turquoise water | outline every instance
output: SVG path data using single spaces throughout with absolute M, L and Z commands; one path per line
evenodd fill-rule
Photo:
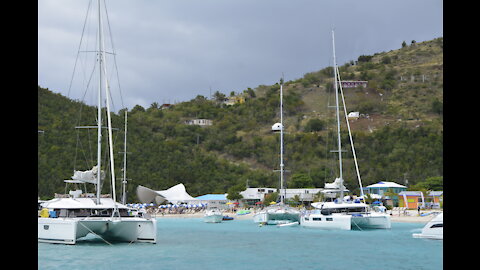
M 424 224 L 416 223 L 392 223 L 392 230 L 346 231 L 329 231 L 299 227 L 258 226 L 251 220 L 236 220 L 219 223 L 205 223 L 200 219 L 187 219 L 159 218 L 157 223 L 158 229 L 157 244 L 139 244 L 117 243 L 111 246 L 96 238 L 87 236 L 90 241 L 79 241 L 76 246 L 38 243 L 38 269 L 129 269 L 231 269 L 366 269 L 443 269 L 443 241 L 439 240 L 415 239 L 411 237 L 412 233 L 419 233 Z

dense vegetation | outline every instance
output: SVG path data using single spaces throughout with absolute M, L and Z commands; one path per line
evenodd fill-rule
M 279 164 L 279 136 L 270 131 L 272 125 L 279 120 L 279 83 L 269 86 L 263 85 L 237 93 L 245 96 L 245 103 L 226 106 L 222 102 L 226 95 L 217 91 L 212 99 L 200 96 L 164 110 L 154 101 L 148 109 L 138 105 L 128 112 L 128 154 L 129 201 L 136 201 L 135 189 L 138 184 L 158 190 L 168 188 L 178 183 L 184 183 L 189 193 L 194 196 L 240 190 L 247 185 L 254 187 L 267 186 L 278 187 L 278 174 L 273 172 Z M 404 46 L 400 49 L 368 56 L 363 55 L 339 68 L 343 80 L 368 80 L 367 88 L 344 89 L 348 111 L 358 111 L 364 116 L 350 123 L 352 130 L 363 183 L 367 185 L 383 180 L 401 183 L 407 178 L 409 185 L 416 185 L 430 178 L 443 176 L 443 38 Z M 287 183 L 288 187 L 323 187 L 324 183 L 333 181 L 338 170 L 335 154 L 330 152 L 335 146 L 333 111 L 327 107 L 332 104 L 332 68 L 328 67 L 316 72 L 308 73 L 302 78 L 284 83 L 285 143 L 285 163 L 288 170 Z M 69 179 L 74 170 L 90 170 L 96 163 L 96 130 L 74 129 L 79 125 L 93 125 L 96 108 L 69 99 L 38 86 L 38 129 L 46 131 L 38 137 L 38 191 L 41 198 L 64 192 L 64 179 Z M 344 172 L 347 188 L 359 192 L 351 153 L 346 152 Z M 197 118 L 213 119 L 213 125 L 206 127 L 185 124 L 184 120 Z M 123 151 L 123 130 L 114 133 L 116 154 Z M 123 127 L 123 110 L 113 115 L 113 127 Z M 122 153 L 115 156 L 117 179 L 121 178 Z M 343 133 L 343 149 L 350 150 L 348 135 Z M 103 191 L 109 192 L 109 184 L 104 184 Z M 106 155 L 102 164 L 108 164 Z

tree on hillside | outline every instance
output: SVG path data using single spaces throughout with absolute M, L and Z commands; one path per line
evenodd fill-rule
M 426 181 L 420 182 L 410 187 L 409 190 L 432 190 L 439 191 L 443 190 L 443 176 L 439 176 L 435 177 L 430 177 L 425 180 Z
M 244 197 L 239 193 L 244 190 L 243 187 L 244 186 L 237 185 L 229 188 L 227 192 L 227 198 L 228 200 L 232 200 L 234 201 L 242 199 Z
M 390 64 L 391 62 L 391 58 L 388 56 L 384 56 L 382 59 L 382 63 L 385 64 Z
M 289 182 L 288 187 L 291 188 L 312 188 L 313 186 L 313 181 L 311 177 L 309 175 L 301 173 L 295 173 L 297 174 L 293 174 Z
M 215 100 L 219 102 L 221 102 L 225 100 L 226 95 L 218 91 L 216 91 L 213 96 L 214 96 Z
M 402 44 L 402 48 L 406 47 L 407 45 L 405 41 L 403 41 Z
M 358 58 L 358 62 L 369 62 L 373 57 L 374 56 L 364 55 L 360 55 Z
M 249 95 L 251 98 L 255 98 L 256 96 L 255 91 L 253 89 L 249 88 L 246 90 Z
M 432 111 L 435 113 L 442 115 L 443 113 L 443 103 L 437 99 L 435 99 L 432 103 Z
M 138 105 L 134 106 L 131 112 L 133 113 L 138 112 L 145 112 L 145 110 L 141 105 Z
M 310 119 L 307 123 L 304 130 L 305 132 L 320 131 L 324 129 L 325 127 L 325 122 L 319 119 Z

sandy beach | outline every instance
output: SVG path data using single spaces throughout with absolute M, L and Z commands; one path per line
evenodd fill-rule
M 424 216 L 419 216 L 417 210 L 409 210 L 400 213 L 394 210 L 391 216 L 391 222 L 398 222 L 419 223 L 426 223 L 432 219 L 435 215 L 432 214 Z M 196 213 L 174 214 L 163 214 L 165 215 L 157 214 L 153 216 L 160 218 L 203 218 L 204 212 L 198 212 Z M 242 220 L 253 219 L 253 212 L 249 214 L 243 215 L 237 215 L 231 212 L 227 212 L 223 215 L 232 217 L 236 220 Z M 442 212 L 437 210 L 433 211 L 421 211 L 421 214 L 432 212 Z M 392 211 L 388 211 L 390 214 Z

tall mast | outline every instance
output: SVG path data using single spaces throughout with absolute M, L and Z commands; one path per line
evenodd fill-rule
M 283 145 L 283 130 L 284 126 L 283 123 L 283 76 L 281 80 L 280 91 L 280 121 L 281 125 L 280 138 L 280 181 L 281 185 L 280 190 L 285 192 L 283 184 L 284 178 L 284 173 L 283 152 L 284 152 Z M 284 202 L 284 193 L 280 195 L 282 205 Z
M 126 162 L 127 148 L 126 144 L 127 140 L 127 110 L 125 110 L 125 129 L 124 148 L 124 158 L 123 175 L 123 179 L 122 184 L 123 182 L 122 195 L 122 204 L 126 204 L 126 186 L 127 182 L 126 177 Z
M 101 53 L 102 60 L 104 63 L 103 68 L 104 76 L 106 101 L 107 117 L 108 143 L 109 148 L 110 164 L 111 179 L 112 189 L 112 197 L 114 204 L 114 214 L 118 212 L 116 201 L 115 175 L 114 165 L 113 144 L 112 127 L 111 123 L 110 96 L 110 89 L 107 78 L 106 61 L 105 54 Z M 101 17 L 99 17 L 99 29 L 100 37 L 99 41 L 101 48 L 101 52 L 105 51 L 104 50 L 103 29 L 101 26 Z M 100 0 L 98 0 L 100 8 Z
M 354 146 L 353 139 L 351 133 L 350 125 L 349 124 L 347 111 L 344 97 L 343 90 L 341 84 L 339 86 L 339 87 L 342 99 L 342 104 L 343 104 L 345 120 L 347 125 L 351 147 L 354 160 L 357 176 L 360 188 L 360 192 L 363 199 L 364 197 L 363 187 L 362 183 L 359 170 L 358 163 Z M 339 71 L 337 66 L 337 69 L 338 81 L 341 82 L 340 72 Z
M 96 203 L 100 205 L 100 200 L 101 178 L 101 144 L 102 136 L 101 132 L 102 118 L 101 114 L 102 102 L 102 59 L 103 61 L 101 46 L 101 18 L 100 1 L 98 1 L 98 22 L 99 26 L 98 35 L 98 51 L 99 73 L 98 99 L 98 110 L 97 123 L 98 127 L 97 146 L 97 198 Z
M 342 160 L 341 143 L 340 119 L 339 112 L 339 98 L 337 76 L 337 69 L 335 51 L 334 30 L 332 30 L 332 38 L 333 54 L 334 76 L 335 91 L 336 97 L 336 109 L 337 127 L 338 149 L 339 163 L 339 167 L 340 189 L 340 204 L 341 202 L 342 204 L 344 195 L 343 184 Z

